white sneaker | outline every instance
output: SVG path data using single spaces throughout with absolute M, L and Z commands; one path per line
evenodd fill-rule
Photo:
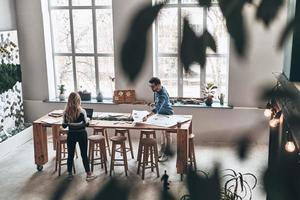
M 93 174 L 89 175 L 87 175 L 86 180 L 87 182 L 88 180 L 88 182 L 93 180 L 97 178 L 97 176 Z

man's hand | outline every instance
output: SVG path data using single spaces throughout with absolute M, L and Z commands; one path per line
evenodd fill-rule
M 143 122 L 147 121 L 147 117 L 148 118 L 146 115 L 143 119 Z

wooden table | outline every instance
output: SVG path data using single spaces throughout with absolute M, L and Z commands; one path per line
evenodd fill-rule
M 114 129 L 118 128 L 122 128 L 140 130 L 144 129 L 159 130 L 169 130 L 177 134 L 177 159 L 176 163 L 177 173 L 182 175 L 187 172 L 188 154 L 188 149 L 189 141 L 188 137 L 192 132 L 192 116 L 186 114 L 185 117 L 190 117 L 189 121 L 182 123 L 180 127 L 174 127 L 168 128 L 142 124 L 138 125 L 131 123 L 133 122 L 116 121 L 92 120 L 89 127 L 98 127 Z M 33 131 L 34 149 L 34 153 L 35 163 L 37 167 L 37 170 L 42 171 L 43 167 L 48 161 L 48 150 L 46 129 L 47 127 L 52 128 L 52 132 L 54 141 L 53 144 L 53 148 L 56 149 L 55 142 L 56 137 L 59 135 L 59 131 L 62 123 L 62 118 L 57 118 L 51 117 L 47 114 L 33 122 Z M 43 122 L 51 119 L 58 119 L 58 121 L 50 124 Z M 115 113 L 106 113 L 109 114 L 117 114 Z M 128 113 L 124 115 L 129 115 Z

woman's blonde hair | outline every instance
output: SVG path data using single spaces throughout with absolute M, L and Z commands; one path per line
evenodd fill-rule
M 66 120 L 70 123 L 74 122 L 79 116 L 80 115 L 81 107 L 81 99 L 78 93 L 77 92 L 73 92 L 69 95 L 67 104 L 65 108 L 65 114 Z

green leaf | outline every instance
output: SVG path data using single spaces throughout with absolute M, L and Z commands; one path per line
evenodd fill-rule
M 262 20 L 267 27 L 269 26 L 271 22 L 275 19 L 279 11 L 279 10 L 283 5 L 283 0 L 261 0 L 261 1 L 257 9 L 256 16 L 256 17 L 258 20 Z
M 157 16 L 160 10 L 165 4 L 158 4 L 153 6 L 150 4 L 141 9 L 135 16 L 132 22 L 128 33 L 122 48 L 121 51 L 121 60 L 122 66 L 124 73 L 128 76 L 130 81 L 133 82 L 142 69 L 145 58 L 146 53 L 147 41 L 147 33 L 153 22 Z

